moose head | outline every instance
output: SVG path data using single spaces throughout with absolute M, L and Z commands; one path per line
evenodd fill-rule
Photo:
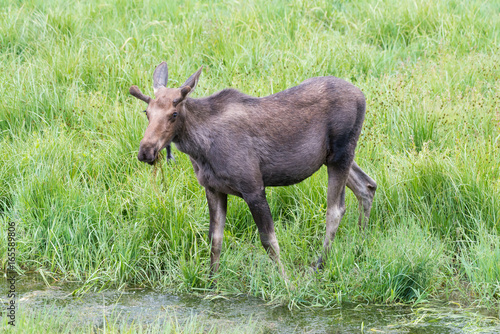
M 153 74 L 153 85 L 155 98 L 152 98 L 142 93 L 138 87 L 134 85 L 129 90 L 130 94 L 148 104 L 145 112 L 148 119 L 149 123 L 142 140 L 141 139 L 138 155 L 138 160 L 151 164 L 157 159 L 160 151 L 164 148 L 169 147 L 171 142 L 178 132 L 182 124 L 183 103 L 196 86 L 203 67 L 188 78 L 180 88 L 167 88 L 168 76 L 168 67 L 166 62 L 162 62 L 156 68 Z

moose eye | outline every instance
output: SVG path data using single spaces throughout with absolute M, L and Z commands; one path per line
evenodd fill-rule
M 173 118 L 177 117 L 178 113 L 176 112 L 175 111 L 172 115 L 172 117 L 175 117 Z

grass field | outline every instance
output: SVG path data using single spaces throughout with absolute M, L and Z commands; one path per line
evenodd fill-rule
M 160 167 L 154 176 L 151 166 L 138 162 L 136 155 L 147 121 L 142 112 L 144 105 L 127 93 L 133 83 L 152 96 L 152 71 L 163 59 L 169 63 L 169 86 L 178 86 L 202 64 L 205 68 L 193 97 L 206 96 L 226 87 L 234 87 L 250 95 L 263 96 L 291 87 L 312 76 L 331 75 L 346 79 L 362 89 L 367 99 L 367 114 L 356 155 L 356 162 L 379 183 L 366 236 L 358 232 L 356 199 L 348 190 L 347 209 L 325 269 L 317 274 L 311 270 L 323 246 L 327 177 L 324 168 L 300 185 L 266 190 L 281 247 L 283 263 L 291 281 L 287 286 L 259 243 L 257 230 L 244 201 L 230 197 L 218 283 L 210 293 L 255 295 L 275 304 L 329 306 L 345 301 L 380 303 L 413 302 L 435 299 L 499 308 L 500 285 L 500 1 L 451 0 L 261 1 L 123 1 L 0 1 L 0 272 L 7 267 L 6 231 L 9 220 L 16 223 L 18 271 L 37 271 L 48 279 L 82 281 L 82 290 L 140 285 L 162 290 L 205 292 L 209 287 L 208 211 L 203 189 L 197 182 L 188 157 L 175 150 L 176 164 Z

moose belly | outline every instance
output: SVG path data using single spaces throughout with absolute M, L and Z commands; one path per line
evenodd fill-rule
M 273 160 L 262 161 L 261 167 L 261 171 L 265 187 L 266 186 L 285 186 L 298 183 L 309 177 L 317 171 L 325 162 L 325 151 L 318 150 L 314 152 L 290 152 L 287 154 L 278 154 L 274 155 Z

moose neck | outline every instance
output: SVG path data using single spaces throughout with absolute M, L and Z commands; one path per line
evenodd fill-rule
M 182 107 L 183 109 L 179 115 L 181 123 L 175 136 L 173 141 L 178 149 L 194 158 L 202 155 L 204 151 L 208 151 L 210 144 L 210 140 L 208 130 L 204 124 L 207 124 L 208 119 L 218 111 L 212 109 L 212 107 L 209 98 L 201 98 L 199 99 L 187 98 Z

